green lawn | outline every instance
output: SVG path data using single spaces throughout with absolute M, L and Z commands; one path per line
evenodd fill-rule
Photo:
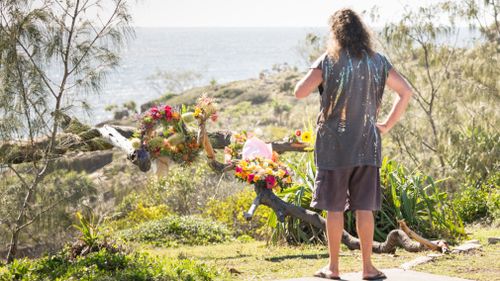
M 301 246 L 297 247 L 283 246 L 268 246 L 265 242 L 257 241 L 248 243 L 234 242 L 216 245 L 173 248 L 150 248 L 145 250 L 151 254 L 173 258 L 183 258 L 194 259 L 216 267 L 224 273 L 224 279 L 233 280 L 273 280 L 278 279 L 311 276 L 315 270 L 325 265 L 328 257 L 325 246 Z M 441 257 L 434 262 L 414 268 L 415 270 L 460 277 L 476 280 L 499 280 L 500 272 L 500 245 L 487 245 L 487 237 L 500 236 L 500 229 L 488 228 L 467 229 L 471 234 L 471 239 L 479 239 L 483 245 L 483 249 L 475 254 L 465 255 L 453 255 Z M 426 253 L 409 253 L 399 249 L 396 255 L 380 254 L 374 255 L 374 262 L 380 268 L 391 268 L 398 267 L 402 264 Z M 341 266 L 342 272 L 360 271 L 361 258 L 359 251 L 350 251 L 344 247 L 342 251 Z M 236 270 L 242 273 L 230 275 L 229 270 Z

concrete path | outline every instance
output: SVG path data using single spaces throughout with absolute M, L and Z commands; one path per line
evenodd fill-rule
M 394 268 L 395 269 L 382 269 L 388 278 L 386 280 L 390 281 L 394 280 L 395 281 L 470 281 L 470 280 L 452 277 L 437 275 L 409 270 L 398 269 Z M 342 280 L 349 281 L 362 281 L 361 272 L 356 272 L 354 273 L 347 273 L 341 275 Z M 319 278 L 313 277 L 305 277 L 301 278 L 298 278 L 282 280 L 280 281 L 323 281 L 328 279 Z

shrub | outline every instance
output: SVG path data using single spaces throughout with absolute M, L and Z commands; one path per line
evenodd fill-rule
M 462 220 L 455 211 L 452 200 L 448 197 L 448 193 L 441 189 L 440 181 L 435 181 L 432 177 L 422 174 L 419 170 L 409 171 L 403 166 L 395 162 L 384 158 L 380 172 L 380 179 L 383 190 L 383 195 L 382 210 L 376 213 L 376 230 L 375 237 L 379 240 L 385 240 L 386 234 L 391 230 L 397 227 L 397 220 L 405 220 L 409 227 L 424 236 L 430 238 L 439 238 L 446 239 L 453 241 L 465 236 L 465 233 Z
M 166 205 L 162 204 L 155 206 L 146 206 L 142 201 L 138 200 L 138 203 L 131 201 L 135 198 L 134 196 L 130 197 L 127 196 L 122 205 L 120 205 L 119 209 L 120 211 L 113 217 L 118 220 L 109 222 L 107 226 L 118 230 L 127 228 L 131 225 L 135 225 L 146 221 L 153 220 L 157 220 L 165 217 L 171 214 L 170 208 Z
M 252 189 L 247 188 L 222 200 L 217 199 L 213 199 L 208 202 L 206 209 L 205 214 L 213 219 L 226 225 L 235 233 L 235 236 L 247 235 L 257 239 L 261 239 L 268 238 L 270 233 L 267 222 L 272 210 L 264 206 L 260 206 L 250 221 L 246 220 L 243 214 L 251 205 L 256 195 Z
M 133 228 L 120 231 L 119 234 L 124 240 L 147 243 L 158 246 L 177 246 L 181 244 L 186 245 L 204 245 L 229 241 L 232 236 L 231 231 L 223 224 L 207 219 L 195 216 L 170 216 L 163 219 L 145 222 Z
M 427 238 L 442 238 L 453 241 L 466 235 L 465 234 L 462 221 L 454 209 L 452 202 L 448 197 L 446 192 L 442 191 L 438 182 L 416 170 L 410 172 L 402 165 L 384 158 L 380 173 L 383 201 L 381 210 L 375 213 L 375 240 L 383 241 L 391 230 L 398 227 L 398 220 L 404 219 L 410 228 Z M 296 186 L 289 188 L 278 194 L 284 200 L 290 203 L 310 209 L 309 205 L 312 199 L 316 170 L 313 157 L 310 155 L 290 161 L 291 168 L 298 177 Z M 284 223 L 278 223 L 274 212 L 270 218 L 270 223 L 274 230 L 272 238 L 274 243 L 283 238 L 291 244 L 324 241 L 321 231 L 292 218 L 286 218 Z M 345 212 L 345 229 L 352 234 L 356 235 L 354 215 L 350 212 Z M 312 210 L 324 214 L 318 210 Z
M 76 214 L 80 224 L 75 226 L 81 231 L 81 236 L 75 243 L 68 245 L 61 251 L 55 255 L 49 256 L 34 260 L 24 259 L 16 260 L 5 266 L 0 265 L 0 280 L 111 280 L 213 280 L 218 274 L 216 270 L 194 262 L 185 260 L 173 260 L 157 259 L 142 253 L 130 253 L 121 245 L 109 241 L 100 233 L 100 229 L 93 218 L 88 219 L 79 213 Z
M 479 220 L 483 220 L 489 222 L 500 219 L 500 172 L 495 172 L 489 177 L 482 181 L 466 185 L 462 192 L 454 199 L 454 203 L 457 209 L 459 215 L 465 223 L 472 223 Z
M 216 173 L 207 166 L 205 162 L 200 161 L 188 167 L 180 167 L 182 166 L 172 167 L 169 171 L 168 176 L 160 180 L 153 179 L 148 184 L 145 192 L 141 199 L 146 205 L 153 206 L 163 204 L 167 206 L 175 213 L 181 215 L 190 215 L 200 213 L 211 198 L 223 198 L 229 193 L 234 193 L 233 188 L 234 181 L 220 180 L 220 175 Z
M 120 252 L 114 253 L 103 249 L 98 252 L 94 252 L 82 257 L 72 260 L 63 252 L 53 256 L 49 256 L 35 260 L 24 259 L 16 260 L 10 264 L 5 266 L 0 266 L 0 280 L 18 280 L 22 281 L 35 280 L 107 280 L 111 281 L 134 280 L 214 280 L 219 274 L 216 270 L 203 264 L 188 260 L 170 260 L 155 258 L 143 253 L 134 253 L 128 254 Z

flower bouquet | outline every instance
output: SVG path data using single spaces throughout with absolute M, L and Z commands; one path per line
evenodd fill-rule
M 266 159 L 259 157 L 247 160 L 240 160 L 235 167 L 235 177 L 241 181 L 271 189 L 278 187 L 282 189 L 289 187 L 292 183 L 292 179 L 289 171 L 285 166 L 275 159 Z
M 234 141 L 229 145 L 224 148 L 225 160 L 226 163 L 230 163 L 232 159 L 241 159 L 241 155 L 243 147 L 249 136 L 247 132 L 243 131 L 242 133 L 236 134 L 233 135 Z

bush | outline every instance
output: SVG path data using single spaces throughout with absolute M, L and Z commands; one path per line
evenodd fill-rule
M 382 210 L 376 213 L 376 228 L 375 237 L 379 240 L 384 240 L 388 232 L 397 227 L 397 220 L 405 220 L 408 226 L 425 237 L 430 238 L 435 238 L 446 239 L 450 241 L 454 241 L 465 236 L 463 222 L 456 212 L 452 200 L 448 197 L 448 193 L 441 189 L 440 181 L 435 181 L 432 177 L 422 174 L 419 170 L 409 171 L 403 166 L 395 162 L 384 158 L 380 172 L 380 179 L 383 190 L 383 195 Z
M 269 237 L 270 231 L 267 222 L 272 210 L 264 206 L 260 206 L 250 221 L 246 220 L 243 214 L 251 205 L 256 195 L 249 187 L 222 200 L 214 199 L 208 202 L 205 214 L 213 219 L 226 225 L 235 233 L 235 236 L 247 235 L 257 239 L 264 239 Z
M 94 252 L 82 257 L 72 260 L 63 252 L 53 256 L 49 256 L 35 260 L 24 259 L 20 260 L 16 260 L 10 264 L 5 266 L 0 266 L 0 280 L 75 280 L 114 280 L 118 281 L 129 280 L 214 280 L 219 274 L 216 270 L 205 265 L 188 260 L 169 260 L 154 258 L 146 254 L 140 253 L 127 254 L 122 252 L 114 253 L 103 249 L 98 252 Z
M 438 182 L 416 170 L 411 172 L 401 165 L 385 158 L 380 171 L 383 201 L 381 210 L 375 213 L 375 240 L 383 241 L 391 230 L 398 228 L 398 220 L 405 220 L 409 227 L 423 236 L 429 238 L 441 238 L 453 241 L 466 235 L 465 234 L 462 221 L 454 209 L 452 202 L 448 197 L 446 192 L 442 191 Z M 314 188 L 316 169 L 312 155 L 307 155 L 289 162 L 294 174 L 298 176 L 296 185 L 277 194 L 285 201 L 311 210 L 309 206 Z M 274 229 L 272 238 L 274 242 L 283 239 L 292 244 L 324 241 L 325 238 L 320 230 L 316 229 L 293 218 L 286 218 L 284 223 L 278 222 L 274 212 L 270 218 L 270 224 Z M 345 212 L 345 228 L 351 235 L 356 235 L 355 216 L 350 212 Z M 324 215 L 320 210 L 313 210 Z
M 113 218 L 118 220 L 109 222 L 107 226 L 118 230 L 127 228 L 131 225 L 134 225 L 151 220 L 157 220 L 165 217 L 172 214 L 169 207 L 163 204 L 156 206 L 147 206 L 133 195 L 131 196 L 127 196 L 124 201 L 120 205 L 117 212 Z M 139 202 L 134 202 L 133 200 L 137 200 Z
M 124 240 L 151 244 L 157 246 L 165 246 L 192 245 L 204 245 L 229 241 L 232 237 L 232 233 L 225 225 L 211 220 L 195 216 L 170 216 L 163 219 L 145 222 L 133 228 L 121 231 L 118 233 Z
M 495 172 L 493 175 L 487 178 L 483 182 L 479 182 L 472 184 L 468 184 L 458 196 L 454 199 L 454 203 L 457 209 L 459 215 L 465 223 L 472 223 L 481 220 L 488 222 L 495 221 L 500 219 L 500 172 Z
M 210 198 L 224 198 L 229 194 L 234 192 L 234 180 L 220 180 L 220 174 L 217 174 L 206 165 L 206 162 L 199 161 L 188 167 L 175 166 L 170 169 L 167 177 L 160 180 L 153 179 L 148 184 L 145 192 L 141 199 L 145 205 L 152 206 L 163 204 L 167 206 L 175 213 L 181 215 L 190 215 L 202 212 Z

